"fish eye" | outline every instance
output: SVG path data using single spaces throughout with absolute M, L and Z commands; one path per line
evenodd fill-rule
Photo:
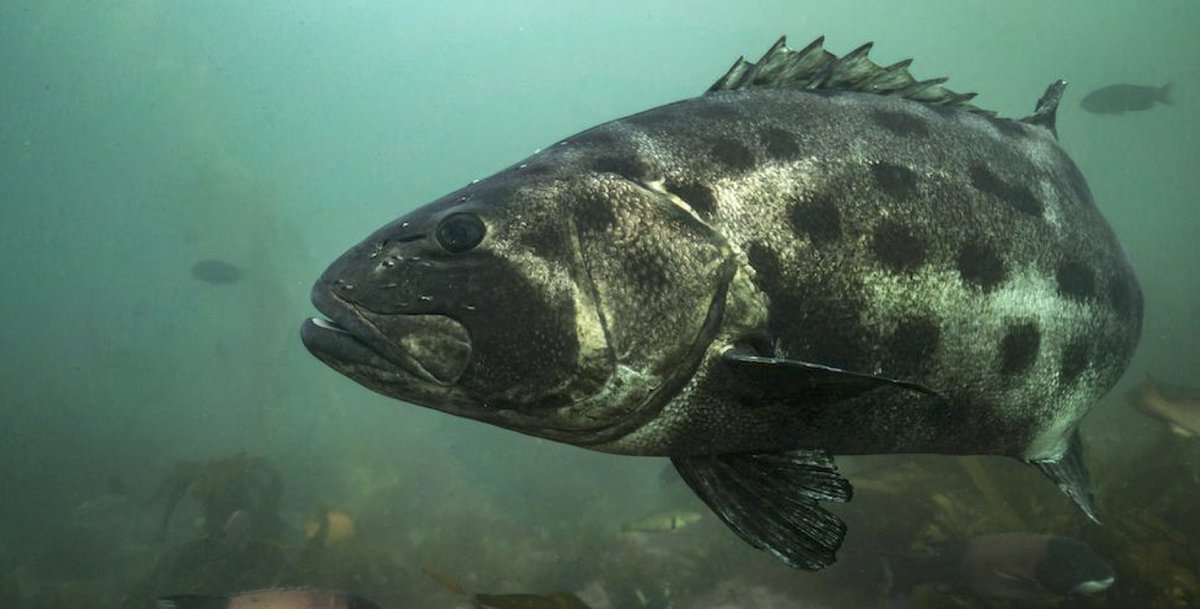
M 486 233 L 486 226 L 477 215 L 469 213 L 457 213 L 444 218 L 439 224 L 436 230 L 436 239 L 442 248 L 451 253 L 462 253 L 470 250 L 479 244 L 483 239 Z

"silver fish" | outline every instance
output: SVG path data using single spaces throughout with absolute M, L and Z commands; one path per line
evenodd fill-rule
M 999 119 L 933 80 L 916 81 L 903 61 L 883 68 L 868 59 L 869 43 L 840 58 L 824 50 L 822 38 L 796 52 L 781 39 L 756 63 L 741 59 L 704 94 L 590 128 L 393 221 L 338 258 L 315 284 L 311 300 L 324 316 L 304 322 L 300 337 L 315 357 L 380 394 L 545 438 L 612 453 L 669 456 L 686 483 L 741 537 L 796 567 L 815 570 L 833 562 L 846 527 L 818 502 L 849 500 L 852 486 L 835 470 L 832 454 L 895 453 L 1000 454 L 1035 464 L 1089 515 L 1093 514 L 1076 429 L 1085 414 L 1122 374 L 1140 336 L 1143 298 L 1133 270 L 1079 171 L 1055 140 L 1055 112 L 1066 83 L 1051 84 L 1029 118 Z

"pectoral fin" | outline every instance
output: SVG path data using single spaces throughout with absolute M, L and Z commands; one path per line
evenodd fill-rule
M 736 350 L 730 350 L 722 355 L 723 362 L 749 383 L 769 397 L 817 399 L 848 399 L 876 389 L 888 387 L 941 396 L 938 392 L 919 383 L 856 372 L 809 362 L 772 357 L 759 356 Z
M 832 458 L 823 450 L 760 454 L 732 454 L 679 458 L 673 458 L 672 462 L 688 486 L 731 528 L 744 540 L 757 548 L 768 551 L 793 567 L 815 571 L 832 564 L 845 534 L 845 524 L 835 516 L 819 506 L 818 501 L 848 501 L 852 495 L 851 484 L 836 471 Z

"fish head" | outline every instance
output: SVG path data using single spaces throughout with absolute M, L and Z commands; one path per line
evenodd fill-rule
M 537 170 L 532 161 L 450 194 L 388 224 L 338 258 L 318 280 L 312 291 L 313 304 L 329 319 L 309 319 L 302 328 L 302 340 L 314 355 L 341 373 L 386 396 L 527 433 L 576 444 L 599 442 L 631 424 L 684 361 L 702 356 L 705 329 L 713 325 L 711 310 L 728 257 L 728 247 L 710 238 L 712 231 L 661 193 L 619 175 L 597 171 Z M 693 305 L 695 294 L 703 294 L 702 306 Z

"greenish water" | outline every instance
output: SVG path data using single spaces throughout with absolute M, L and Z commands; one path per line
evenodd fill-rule
M 1113 552 L 1143 551 L 1192 580 L 1121 572 L 1131 593 L 1083 606 L 1122 607 L 1136 597 L 1199 599 L 1196 557 L 1178 553 L 1171 532 L 1200 532 L 1185 500 L 1169 493 L 1138 503 L 1138 485 L 1102 476 L 1145 460 L 1145 476 L 1196 489 L 1197 452 L 1128 407 L 1120 395 L 1146 373 L 1200 386 L 1200 213 L 1199 2 L 1064 2 L 668 2 L 74 2 L 6 0 L 0 6 L 0 434 L 0 607 L 150 606 L 152 596 L 173 592 L 227 592 L 282 583 L 352 588 L 390 606 L 453 607 L 465 603 L 419 573 L 423 564 L 482 592 L 601 588 L 613 599 L 647 597 L 645 607 L 801 606 L 870 607 L 881 581 L 876 553 L 920 542 L 921 535 L 951 537 L 1023 525 L 1083 536 L 1090 534 L 1041 478 L 1011 463 L 987 461 L 1003 496 L 1029 494 L 1053 508 L 1015 498 L 1016 522 L 984 500 L 953 459 L 911 459 L 908 496 L 892 501 L 864 496 L 846 516 L 852 530 L 839 565 L 818 575 L 794 573 L 742 544 L 712 517 L 671 537 L 620 537 L 620 523 L 664 507 L 705 510 L 684 488 L 658 480 L 663 460 L 609 457 L 526 437 L 377 397 L 317 362 L 296 338 L 312 282 L 335 256 L 387 221 L 578 130 L 640 110 L 699 94 L 741 54 L 756 58 L 782 33 L 797 47 L 822 33 L 838 54 L 873 39 L 880 64 L 912 56 L 917 77 L 950 76 L 954 89 L 980 92 L 979 105 L 1022 117 L 1052 79 L 1071 81 L 1058 122 L 1060 140 L 1087 177 L 1096 199 L 1135 262 L 1147 301 L 1142 343 L 1125 379 L 1084 426 L 1102 489 L 1129 511 L 1155 510 L 1165 524 Z M 240 451 L 269 459 L 284 481 L 278 551 L 292 558 L 306 549 L 303 522 L 327 505 L 355 516 L 357 535 L 308 569 L 213 575 L 198 562 L 167 570 L 162 563 L 199 536 L 204 512 L 187 497 L 158 541 L 165 506 L 147 502 L 180 461 L 223 459 Z M 1160 84 L 1173 81 L 1173 105 L 1120 116 L 1085 114 L 1077 102 L 1087 91 L 1116 82 Z M 242 271 L 240 282 L 218 286 L 193 277 L 192 265 L 212 257 Z M 940 494 L 963 512 L 931 521 Z M 917 599 L 925 606 L 960 606 L 952 600 Z M 888 461 L 860 460 L 865 473 Z

